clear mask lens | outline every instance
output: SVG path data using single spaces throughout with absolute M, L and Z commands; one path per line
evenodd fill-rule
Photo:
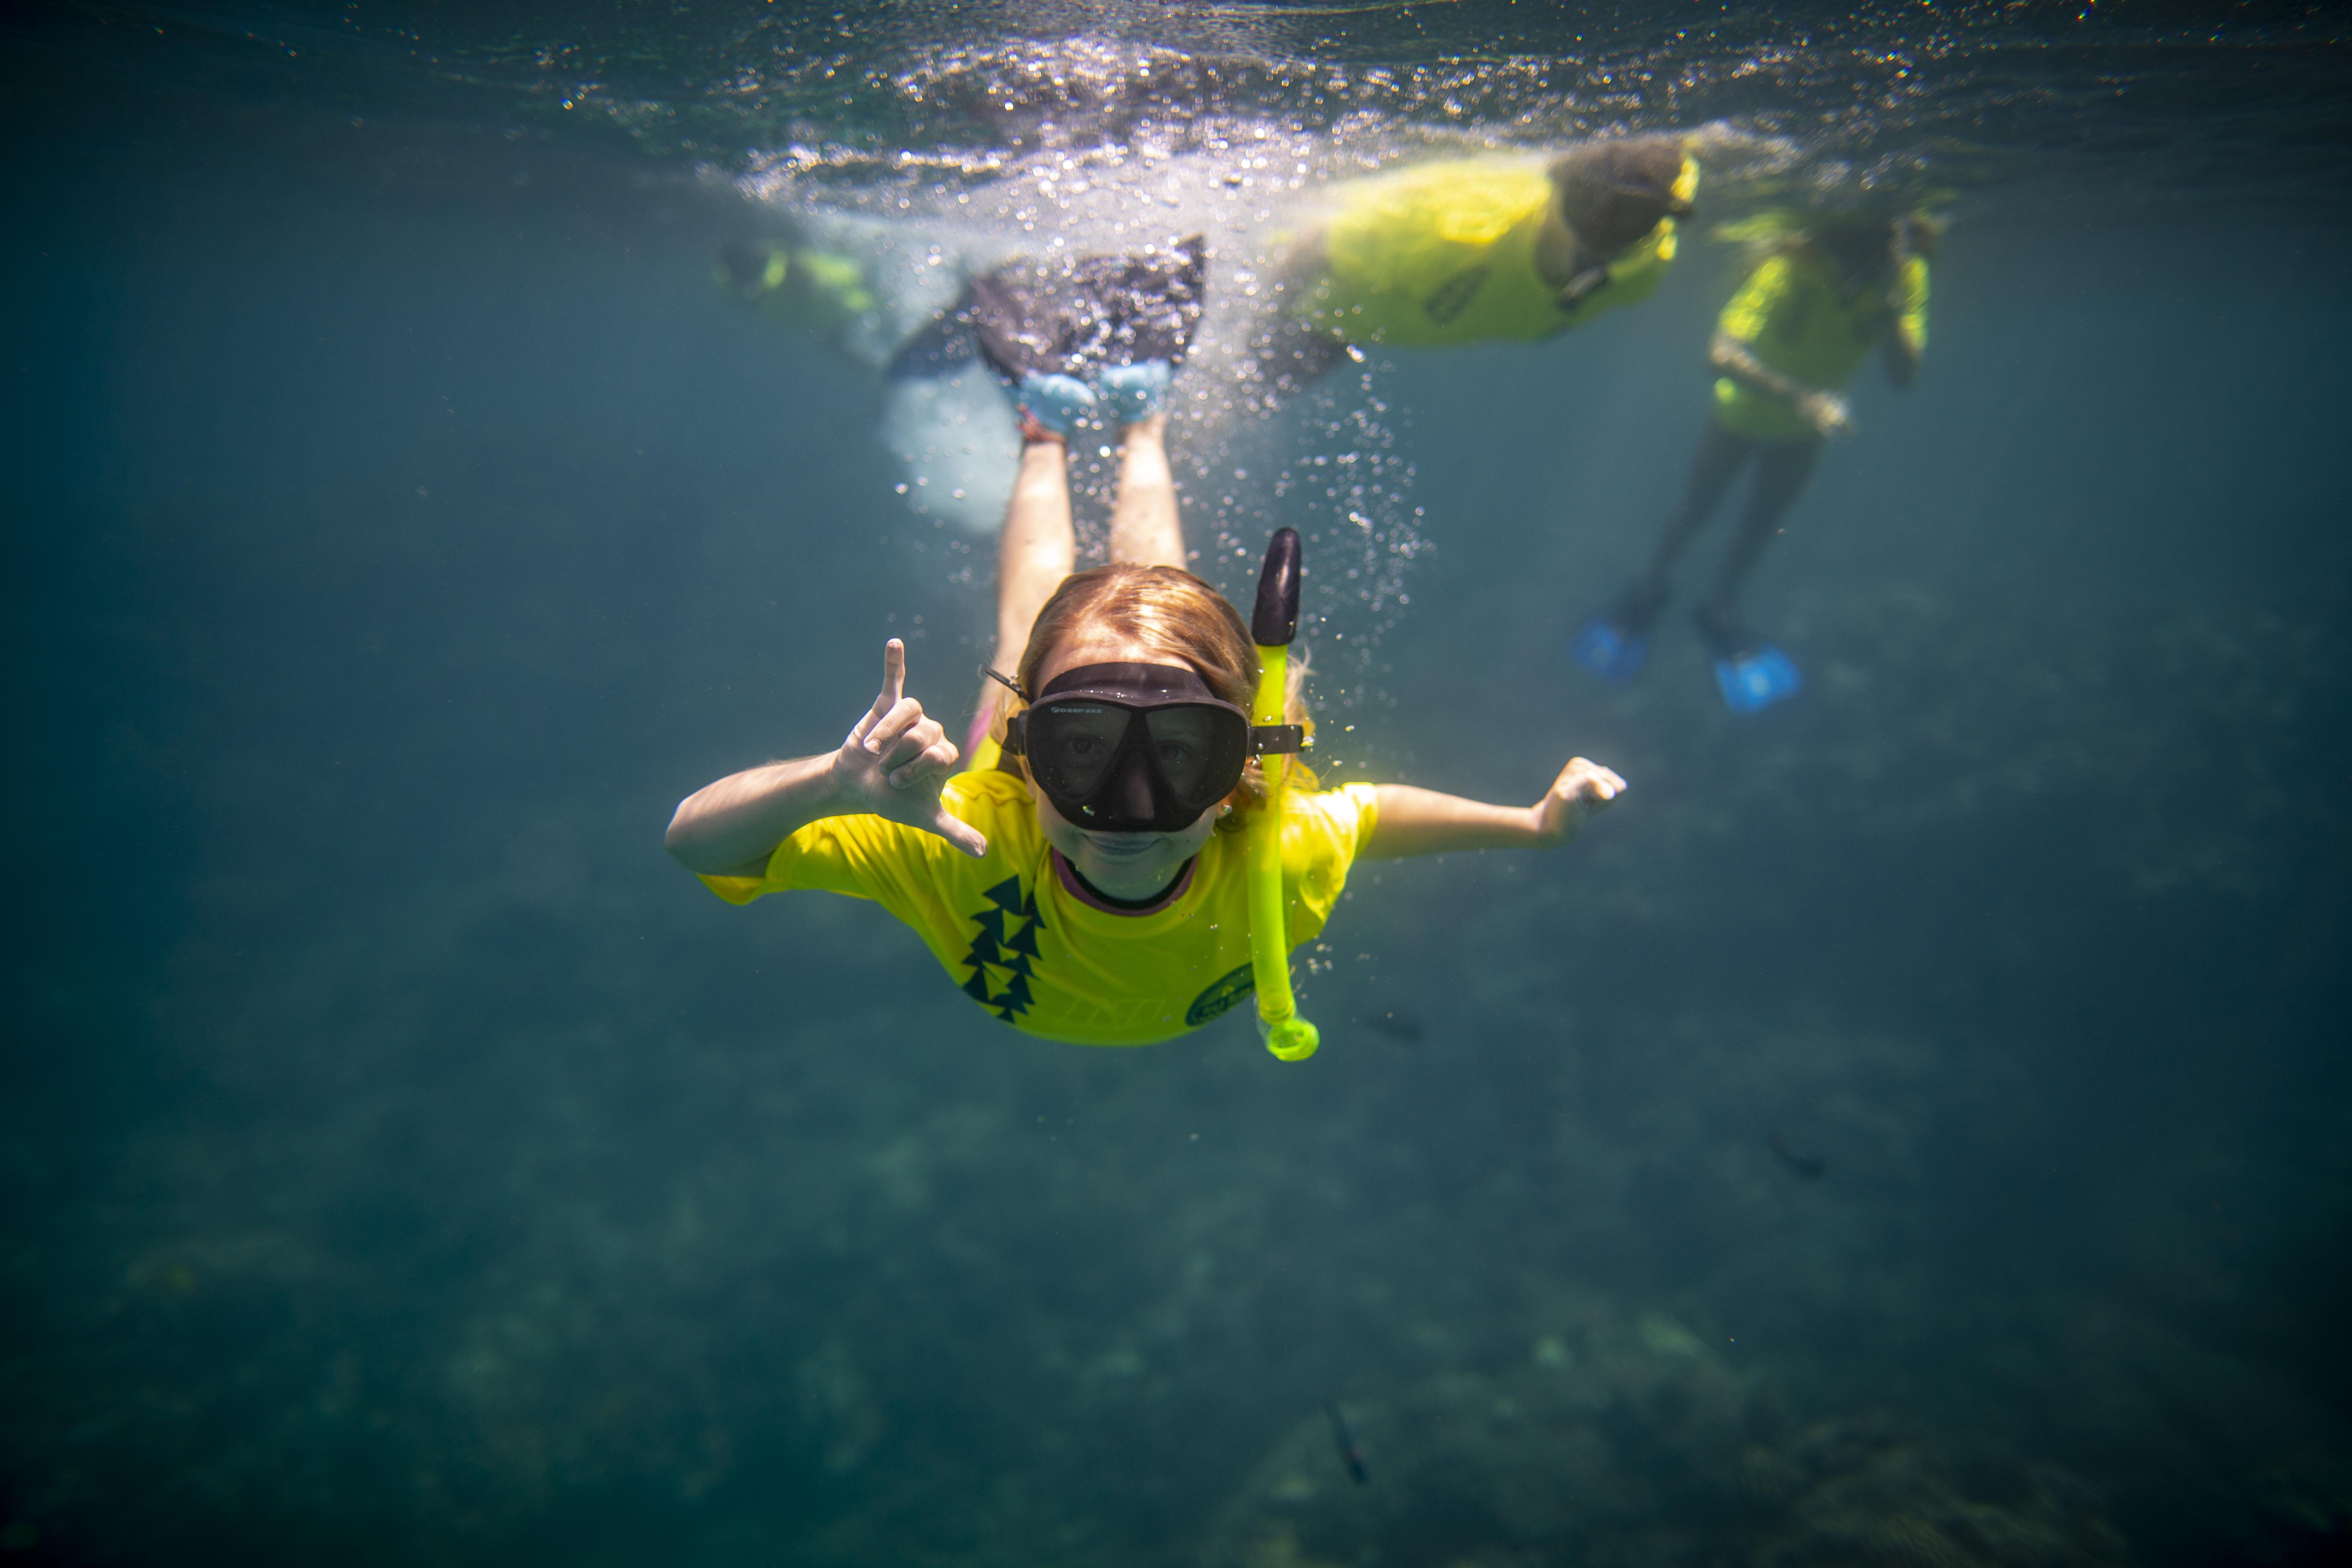
M 1243 716 L 1223 708 L 1183 703 L 1141 708 L 1082 699 L 1044 701 L 1026 718 L 1026 755 L 1033 778 L 1072 820 L 1092 821 L 1106 814 L 1125 821 L 1148 812 L 1155 831 L 1172 831 L 1189 824 L 1236 786 L 1248 753 L 1248 727 Z
M 1238 781 L 1247 745 L 1246 727 L 1221 710 L 1189 706 L 1151 709 L 1144 713 L 1152 758 L 1171 793 L 1188 806 L 1202 809 L 1230 791 Z
M 1033 773 L 1051 795 L 1076 799 L 1092 795 L 1101 788 L 1112 762 L 1118 755 L 1131 718 L 1130 710 L 1104 703 L 1055 703 L 1035 711 L 1030 721 L 1029 761 Z

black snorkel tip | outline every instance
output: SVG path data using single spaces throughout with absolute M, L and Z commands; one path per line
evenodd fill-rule
M 1270 541 L 1257 590 L 1252 619 L 1253 640 L 1260 647 L 1286 647 L 1295 640 L 1300 592 L 1302 548 L 1297 531 L 1286 527 L 1277 530 Z

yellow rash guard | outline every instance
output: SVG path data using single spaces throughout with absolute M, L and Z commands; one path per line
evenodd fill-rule
M 1081 901 L 1060 879 L 1024 779 L 1007 772 L 965 772 L 951 778 L 942 792 L 949 812 L 987 836 L 989 853 L 977 860 L 936 836 L 869 815 L 827 818 L 800 830 L 776 849 L 763 877 L 703 877 L 718 896 L 738 905 L 786 889 L 814 889 L 875 900 L 919 934 L 953 980 L 983 1008 L 1030 1034 L 1076 1044 L 1118 1046 L 1160 1042 L 1207 1023 L 1254 995 L 1242 835 L 1215 833 L 1200 852 L 1183 892 L 1167 908 L 1144 915 L 1114 914 Z M 1377 819 L 1373 785 L 1355 784 L 1329 791 L 1289 795 L 1282 843 L 1288 939 L 1294 946 L 1318 936 Z
M 1841 389 L 1884 338 L 1890 324 L 1906 337 L 1915 353 L 1923 353 L 1927 343 L 1929 273 L 1926 258 L 1913 256 L 1906 262 L 1897 285 L 1901 310 L 1890 323 L 1885 294 L 1869 289 L 1843 300 L 1835 266 L 1809 249 L 1777 252 L 1758 267 L 1719 316 L 1717 331 L 1744 343 L 1767 365 L 1806 386 L 1821 390 Z M 1780 441 L 1818 439 L 1816 430 L 1783 400 L 1726 376 L 1715 382 L 1716 418 L 1726 430 L 1754 438 Z
M 1639 302 L 1654 292 L 1676 251 L 1675 223 L 1668 217 L 1609 262 L 1610 281 L 1567 310 L 1536 267 L 1536 244 L 1553 190 L 1543 163 L 1530 159 L 1496 158 L 1426 164 L 1342 185 L 1323 240 L 1325 268 L 1297 308 L 1304 317 L 1350 341 L 1434 347 L 1491 340 L 1535 341 L 1590 321 L 1608 310 Z M 1686 160 L 1677 195 L 1696 188 L 1696 167 Z

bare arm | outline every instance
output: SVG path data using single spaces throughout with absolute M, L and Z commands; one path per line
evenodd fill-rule
M 819 819 L 858 808 L 844 804 L 834 784 L 835 753 L 772 763 L 724 777 L 687 796 L 677 808 L 664 838 L 667 852 L 693 872 L 715 876 L 760 876 L 778 846 L 798 829 Z
M 1853 425 L 1847 400 L 1837 392 L 1808 386 L 1766 364 L 1746 342 L 1718 330 L 1710 342 L 1709 360 L 1712 368 L 1758 391 L 1786 403 L 1823 437 L 1850 436 Z
M 1360 853 L 1360 858 L 1395 858 L 1501 847 L 1552 847 L 1573 839 L 1589 816 L 1611 804 L 1628 786 L 1614 772 L 1578 757 L 1569 763 L 1542 800 L 1528 807 L 1504 807 L 1407 785 L 1383 784 L 1377 789 L 1377 821 L 1371 839 Z
M 758 876 L 782 840 L 810 823 L 833 816 L 869 813 L 938 834 L 976 858 L 986 853 L 986 839 L 977 830 L 946 813 L 940 792 L 961 755 L 916 700 L 903 696 L 906 663 L 904 645 L 894 637 L 886 647 L 883 690 L 835 752 L 764 765 L 719 779 L 681 801 L 666 833 L 665 846 L 673 858 L 698 874 Z

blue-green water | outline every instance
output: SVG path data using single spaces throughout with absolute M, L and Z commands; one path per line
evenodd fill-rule
M 2352 1102 L 2345 1063 L 2352 719 L 2347 45 L 2324 11 L 2125 5 L 1744 15 L 1677 7 L 1024 7 L 53 6 L 5 20 L 11 922 L 1 1117 L 0 1562 L 1508 1564 L 2341 1562 L 2352 1533 Z M 922 275 L 1186 224 L 1212 236 L 1211 314 L 1173 437 L 1189 538 L 1231 592 L 1273 522 L 1307 531 L 1325 769 L 1524 800 L 1574 751 L 1619 767 L 1633 793 L 1568 852 L 1364 866 L 1303 982 L 1325 1048 L 1284 1067 L 1238 1021 L 1134 1053 L 1044 1045 L 990 1022 L 878 909 L 811 895 L 730 910 L 661 853 L 670 805 L 724 770 L 829 745 L 869 692 L 877 641 L 908 637 L 917 694 L 960 715 L 991 608 L 987 496 L 907 432 L 873 370 L 759 322 L 711 285 L 719 247 L 794 221 Z M 1832 450 L 1747 598 L 1810 677 L 1801 698 L 1752 720 L 1727 714 L 1682 622 L 1622 692 L 1569 661 L 1575 625 L 1640 563 L 1706 420 L 1705 345 L 1737 256 L 1695 236 L 1654 300 L 1543 345 L 1377 353 L 1266 419 L 1236 412 L 1230 370 L 1253 258 L 1320 184 L 1374 163 L 1629 128 L 1699 133 L 1713 216 L 1888 191 L 1948 208 L 1926 374 L 1908 395 L 1857 380 L 1858 437 Z M 1371 1485 L 1349 1480 L 1324 1405 L 1361 1440 Z

